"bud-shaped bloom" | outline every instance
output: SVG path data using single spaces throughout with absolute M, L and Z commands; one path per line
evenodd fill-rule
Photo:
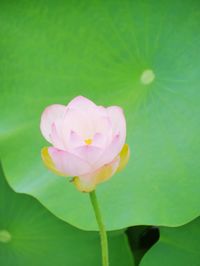
M 95 189 L 96 185 L 110 178 L 116 172 L 122 169 L 128 161 L 129 155 L 129 146 L 125 144 L 126 134 L 126 123 L 122 108 L 117 106 L 113 106 L 106 108 L 102 106 L 98 106 L 88 99 L 79 95 L 71 101 L 67 106 L 56 104 L 47 107 L 42 114 L 40 127 L 43 135 L 48 142 L 53 146 L 49 147 L 42 148 L 42 158 L 46 166 L 52 171 L 58 175 L 65 176 L 72 176 L 75 186 L 81 191 L 89 192 Z

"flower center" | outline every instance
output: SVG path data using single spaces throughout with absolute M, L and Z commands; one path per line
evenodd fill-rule
M 88 139 L 84 140 L 85 144 L 88 145 L 92 144 L 92 139 Z

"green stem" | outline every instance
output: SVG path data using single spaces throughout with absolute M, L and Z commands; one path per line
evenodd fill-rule
M 95 214 L 97 222 L 99 227 L 99 231 L 101 240 L 102 260 L 102 266 L 109 266 L 108 248 L 108 243 L 106 230 L 103 222 L 100 210 L 97 199 L 95 191 L 93 191 L 88 194 L 90 194 L 90 198 Z

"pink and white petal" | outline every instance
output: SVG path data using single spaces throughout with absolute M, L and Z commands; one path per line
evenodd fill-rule
M 99 114 L 99 115 L 107 117 L 108 116 L 107 112 L 107 108 L 103 106 L 97 106 L 96 110 Z
M 104 134 L 107 138 L 111 138 L 112 136 L 112 125 L 109 118 L 104 116 L 100 116 L 96 114 L 98 113 L 92 112 L 91 112 L 88 116 L 93 125 L 95 134 L 98 133 Z
M 99 133 L 95 133 L 95 134 L 92 141 L 92 145 L 96 147 L 100 147 L 99 148 L 105 147 L 106 143 L 107 143 L 107 139 L 105 135 L 106 134 Z
M 60 150 L 53 147 L 49 147 L 48 150 L 48 152 L 57 170 L 63 174 L 63 175 L 72 176 L 83 175 L 87 173 L 92 171 L 92 169 L 90 165 L 86 162 L 80 158 L 73 154 L 69 153 L 70 152 Z
M 45 138 L 45 139 L 51 143 L 52 143 L 51 136 L 52 125 L 57 119 L 61 119 L 64 115 L 66 111 L 66 106 L 58 104 L 54 104 L 49 106 L 43 111 L 41 118 L 40 127 L 42 134 Z
M 78 135 L 75 131 L 71 131 L 69 137 L 69 143 L 70 149 L 74 149 L 79 147 L 85 144 L 84 140 L 82 139 L 80 135 Z
M 67 106 L 68 108 L 83 110 L 88 110 L 88 109 L 96 107 L 96 104 L 92 102 L 92 101 L 87 98 L 83 96 L 78 96 L 76 97 L 71 101 L 70 102 Z
M 68 109 L 80 110 L 82 112 L 86 113 L 87 115 L 90 114 L 101 117 L 108 117 L 107 110 L 108 109 L 102 106 L 98 106 L 93 102 L 87 98 L 83 96 L 78 96 L 72 100 L 67 106 Z
M 62 124 L 62 135 L 65 142 L 66 147 L 68 148 L 70 145 L 69 139 L 72 131 L 77 133 L 83 140 L 92 137 L 94 133 L 93 128 L 93 126 L 89 118 L 85 113 L 80 110 L 76 109 L 67 109 L 67 111 Z
M 74 110 L 78 110 L 81 113 L 88 117 L 88 118 L 91 122 L 93 124 L 97 126 L 100 122 L 100 128 L 107 126 L 108 122 L 108 117 L 107 110 L 106 108 L 102 106 L 98 106 L 90 100 L 82 96 L 79 96 L 75 98 L 68 104 L 67 108 Z M 105 119 L 106 117 L 107 121 Z M 101 118 L 102 120 L 102 121 L 100 120 Z M 98 123 L 97 121 L 98 119 Z
M 125 144 L 126 132 L 126 122 L 125 117 L 123 111 L 120 107 L 116 106 L 112 106 L 107 108 L 108 115 L 110 119 L 112 125 L 113 133 L 116 134 L 119 132 L 122 140 Z
M 101 133 L 105 134 L 108 139 L 108 136 L 112 137 L 112 127 L 107 113 L 107 109 L 101 106 L 97 106 L 85 97 L 80 96 L 71 101 L 67 107 L 67 111 L 65 117 L 63 125 L 63 130 L 66 137 L 66 132 L 75 131 L 84 141 L 84 139 L 93 138 L 96 133 Z M 69 145 L 69 143 L 67 143 L 67 148 Z
M 112 130 L 110 120 L 107 115 L 107 117 L 99 115 L 99 114 L 96 110 L 96 108 L 94 108 L 89 111 L 85 111 L 78 109 L 68 109 L 68 110 L 65 117 L 65 122 L 63 127 L 67 132 L 70 128 L 85 139 L 93 137 L 96 133 L 103 133 L 108 135 L 109 130 Z
M 56 167 L 52 159 L 49 154 L 48 149 L 48 147 L 44 147 L 41 151 L 41 156 L 44 163 L 46 167 L 50 170 L 55 174 L 59 176 L 70 176 L 66 173 L 64 174 L 60 172 L 59 171 Z
M 97 165 L 96 167 L 96 161 L 98 161 L 101 156 L 103 152 L 103 150 L 101 148 L 95 147 L 91 145 L 84 145 L 82 146 L 77 148 L 73 150 L 73 153 L 77 155 L 79 157 L 85 161 L 89 164 L 90 164 L 94 172 L 98 167 Z
M 65 150 L 65 146 L 62 138 L 59 133 L 60 133 L 58 129 L 58 125 L 56 126 L 57 123 L 53 123 L 52 125 L 52 129 L 50 134 L 51 142 L 55 148 L 63 150 Z
M 96 162 L 96 164 L 99 168 L 100 167 L 105 164 L 109 163 L 117 156 L 118 156 L 123 147 L 124 143 L 122 141 L 120 134 L 117 134 L 113 139 L 112 141 L 107 147 L 101 155 L 100 159 Z
M 109 164 L 105 165 L 96 171 L 89 174 L 80 176 L 76 176 L 73 180 L 73 182 L 77 189 L 82 192 L 90 192 L 94 190 L 98 184 L 104 182 L 113 176 L 117 169 L 119 165 L 119 160 L 120 162 L 119 156 Z

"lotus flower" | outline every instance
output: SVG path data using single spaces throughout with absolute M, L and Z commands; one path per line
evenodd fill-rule
M 115 173 L 123 168 L 128 161 L 129 155 L 129 146 L 125 144 L 126 134 L 126 123 L 122 108 L 117 106 L 113 106 L 106 108 L 102 106 L 98 106 L 88 99 L 82 96 L 75 97 L 67 106 L 58 104 L 54 104 L 47 107 L 42 114 L 40 128 L 44 138 L 53 146 L 42 148 L 42 158 L 46 166 L 52 171 L 58 175 L 63 176 L 69 176 L 73 177 L 72 181 L 80 191 L 89 192 L 93 191 L 97 184 L 109 179 Z

